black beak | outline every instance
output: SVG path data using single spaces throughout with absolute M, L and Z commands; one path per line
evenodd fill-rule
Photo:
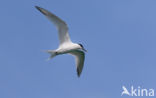
M 86 52 L 87 52 L 87 50 L 83 48 L 81 49 Z

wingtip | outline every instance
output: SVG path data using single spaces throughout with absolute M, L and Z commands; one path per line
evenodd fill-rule
M 78 79 L 80 77 L 80 73 L 79 69 L 77 69 L 77 73 Z
M 45 11 L 46 10 L 38 6 L 35 6 L 35 8 L 45 15 L 47 15 L 47 12 Z
M 35 6 L 35 8 L 39 10 L 40 12 L 41 10 L 41 8 L 39 6 Z
M 33 6 L 37 9 L 41 8 L 38 6 L 37 6 Z

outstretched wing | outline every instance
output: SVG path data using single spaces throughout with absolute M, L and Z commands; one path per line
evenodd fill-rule
M 76 64 L 77 70 L 77 74 L 79 78 L 82 71 L 84 63 L 85 57 L 85 53 L 83 51 L 77 50 L 75 51 L 70 52 L 70 55 L 71 53 L 74 57 L 75 56 Z
M 57 28 L 58 29 L 58 33 L 60 42 L 60 45 L 67 42 L 71 42 L 68 32 L 68 27 L 66 23 L 58 17 L 47 10 L 37 6 L 34 6 L 42 13 L 51 21 L 52 21 Z

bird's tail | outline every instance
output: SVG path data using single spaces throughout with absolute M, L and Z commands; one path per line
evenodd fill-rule
M 53 58 L 57 55 L 57 52 L 54 50 L 46 50 L 45 52 L 49 53 L 50 55 L 50 56 L 47 60 L 47 61 Z

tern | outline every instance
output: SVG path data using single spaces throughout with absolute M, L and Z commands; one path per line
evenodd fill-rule
M 79 78 L 82 71 L 84 63 L 85 57 L 85 52 L 87 52 L 83 46 L 82 44 L 74 43 L 71 41 L 68 31 L 68 27 L 66 23 L 61 19 L 60 18 L 49 11 L 43 8 L 36 6 L 35 6 L 38 10 L 48 18 L 56 27 L 58 31 L 59 40 L 60 44 L 59 42 L 59 47 L 55 50 L 47 50 L 46 52 L 50 54 L 49 60 L 50 59 L 51 59 L 56 56 L 58 55 L 65 54 L 70 54 L 74 56 L 76 61 L 76 62 L 77 74 Z

